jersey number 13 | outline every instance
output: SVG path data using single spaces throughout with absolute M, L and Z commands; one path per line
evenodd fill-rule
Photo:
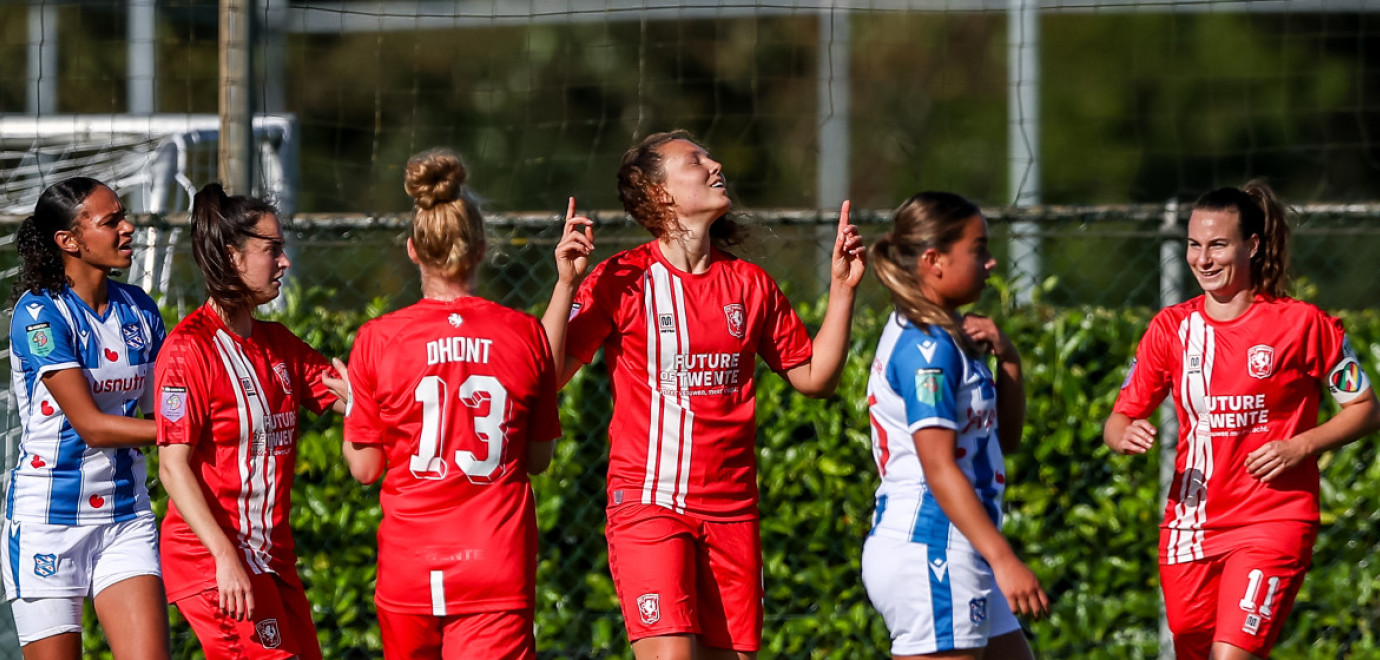
M 502 474 L 502 461 L 506 448 L 506 437 L 502 427 L 507 406 L 507 391 L 496 377 L 482 375 L 471 375 L 464 380 L 457 393 L 460 402 L 467 410 L 462 415 L 470 419 L 474 436 L 485 444 L 486 454 L 483 458 L 468 450 L 455 450 L 452 456 L 455 464 L 473 484 L 487 484 Z M 417 453 L 410 457 L 410 471 L 419 479 L 442 479 L 448 473 L 448 461 L 441 455 L 443 438 L 450 438 L 445 427 L 448 386 L 439 376 L 425 376 L 414 389 L 414 399 L 423 406 L 423 424 Z M 487 405 L 487 414 L 479 415 Z

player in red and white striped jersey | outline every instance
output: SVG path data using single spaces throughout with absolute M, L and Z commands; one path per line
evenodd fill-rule
M 760 646 L 762 589 L 755 458 L 754 366 L 757 355 L 798 390 L 810 396 L 827 396 L 835 388 L 844 358 L 855 290 L 864 269 L 861 241 L 843 206 L 834 247 L 829 307 L 817 337 L 811 342 L 800 320 L 766 271 L 721 250 L 736 240 L 738 227 L 727 214 L 732 207 L 720 165 L 685 132 L 653 134 L 625 154 L 619 174 L 619 193 L 625 209 L 656 238 L 645 245 L 617 254 L 597 267 L 579 288 L 564 344 L 558 338 L 564 316 L 549 309 L 545 320 L 556 354 L 566 353 L 563 383 L 602 346 L 612 374 L 614 397 L 607 504 L 610 565 L 636 656 L 687 658 L 699 647 L 698 657 L 752 657 Z M 561 277 L 550 309 L 568 302 L 574 279 Z
M 1231 660 L 1268 657 L 1309 565 L 1319 522 L 1319 474 L 1315 455 L 1338 447 L 1380 428 L 1380 406 L 1339 321 L 1313 306 L 1285 297 L 1289 234 L 1284 207 L 1264 184 L 1250 183 L 1244 189 L 1222 188 L 1200 197 L 1189 220 L 1187 260 L 1205 294 L 1161 311 L 1147 330 L 1103 434 L 1107 445 L 1120 454 L 1141 454 L 1152 448 L 1157 430 L 1147 419 L 1166 396 L 1172 396 L 1180 424 L 1175 471 L 1160 536 L 1160 566 L 1168 619 L 1179 658 Z M 1340 413 L 1318 426 L 1319 396 L 1325 388 L 1341 406 Z
M 196 194 L 192 216 L 193 252 L 207 282 L 208 301 L 173 328 L 154 370 L 161 479 L 172 500 L 162 528 L 161 552 L 168 595 L 191 624 L 208 658 L 321 658 L 305 591 L 295 569 L 296 558 L 289 521 L 300 409 L 343 411 L 343 405 L 322 381 L 331 369 L 327 360 L 279 324 L 254 320 L 252 309 L 277 297 L 288 262 L 275 207 L 254 198 L 228 196 L 214 183 Z
M 459 658 L 535 658 L 534 619 L 537 529 L 535 500 L 528 476 L 548 466 L 560 427 L 557 414 L 555 365 L 542 326 L 534 317 L 477 297 L 474 278 L 484 254 L 484 220 L 464 187 L 466 171 L 456 154 L 438 149 L 412 157 L 405 168 L 405 186 L 415 205 L 408 255 L 420 268 L 422 301 L 364 324 L 354 341 L 349 372 L 350 401 L 346 415 L 344 453 L 355 478 L 370 484 L 384 474 L 376 597 L 385 659 Z M 565 246 L 584 238 L 576 231 Z

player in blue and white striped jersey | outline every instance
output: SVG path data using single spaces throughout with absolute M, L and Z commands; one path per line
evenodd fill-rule
M 1048 600 L 1032 572 L 1020 561 L 1000 532 L 1005 474 L 1002 449 L 1012 450 L 1019 441 L 1025 406 L 1019 353 L 990 318 L 959 315 L 959 307 L 976 301 L 995 262 L 987 249 L 987 226 L 976 205 L 950 193 L 920 193 L 895 211 L 893 230 L 872 249 L 874 270 L 896 303 L 879 343 L 868 386 L 874 453 L 881 477 L 873 526 L 862 555 L 863 580 L 871 600 L 891 630 L 893 658 L 923 657 L 941 653 L 946 658 L 1032 658 L 1014 614 L 1040 616 L 1047 612 Z M 996 356 L 996 376 L 987 365 L 987 354 Z
M 5 536 L 0 552 L 6 598 L 10 600 L 25 658 L 79 658 L 83 600 L 91 597 L 115 657 L 168 657 L 166 608 L 156 547 L 156 525 L 150 506 L 142 446 L 152 445 L 156 432 L 153 422 L 136 416 L 152 410 L 152 369 L 166 331 L 156 305 L 142 289 L 108 279 L 111 270 L 130 266 L 133 229 L 116 194 L 95 179 L 73 177 L 47 188 L 18 232 L 17 244 L 23 263 L 10 330 L 12 379 L 23 433 L 5 501 Z

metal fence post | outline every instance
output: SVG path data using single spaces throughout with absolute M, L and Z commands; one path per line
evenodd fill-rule
M 1181 302 L 1183 297 L 1184 264 L 1182 242 L 1183 231 L 1179 223 L 1179 205 L 1176 197 L 1166 203 L 1160 229 L 1160 306 L 1165 307 Z M 1174 476 L 1178 433 L 1178 421 L 1173 401 L 1168 399 L 1160 407 L 1159 433 L 1160 451 L 1159 491 L 1161 508 L 1165 505 Z M 1159 624 L 1160 660 L 1175 660 L 1172 635 L 1168 627 L 1162 602 Z

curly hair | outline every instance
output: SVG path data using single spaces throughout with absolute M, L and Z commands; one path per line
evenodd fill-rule
M 63 256 L 54 239 L 56 232 L 77 230 L 76 220 L 84 213 L 82 206 L 88 197 L 99 188 L 109 186 L 98 180 L 86 177 L 73 177 L 54 184 L 45 189 L 37 201 L 34 212 L 23 221 L 16 235 L 16 245 L 21 261 L 20 275 L 14 286 L 12 303 L 26 292 L 38 294 L 44 291 L 56 294 L 72 283 L 65 271 Z
M 688 131 L 678 129 L 649 135 L 623 155 L 617 175 L 619 198 L 625 210 L 637 223 L 645 228 L 657 239 L 685 232 L 680 225 L 673 210 L 662 203 L 661 184 L 665 181 L 664 158 L 660 150 L 665 144 L 677 140 L 684 140 L 704 148 Z M 720 217 L 711 226 L 709 231 L 712 244 L 722 249 L 743 243 L 747 237 L 747 228 L 730 213 Z

